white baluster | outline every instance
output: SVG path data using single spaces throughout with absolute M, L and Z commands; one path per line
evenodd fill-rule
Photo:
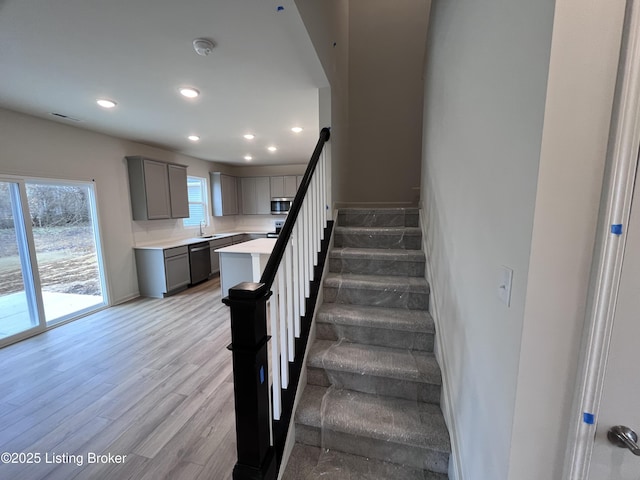
M 286 298 L 287 339 L 288 343 L 288 356 L 291 361 L 295 361 L 294 334 L 294 324 L 293 293 L 292 244 L 290 239 L 285 250 L 284 263 Z
M 304 211 L 305 209 L 304 232 L 304 265 L 305 263 L 304 272 L 304 279 L 305 297 L 310 297 L 310 287 L 309 283 L 312 278 L 312 274 L 309 259 L 311 258 L 310 235 L 310 218 L 309 199 L 305 197 Z
M 309 296 L 310 294 L 309 286 L 309 282 L 314 280 L 313 257 L 313 223 L 313 217 L 312 213 L 313 211 L 313 207 L 311 198 L 308 198 L 307 207 L 307 215 L 308 219 L 307 224 L 307 235 L 306 239 L 307 247 L 307 276 L 306 295 Z
M 277 274 L 278 290 L 278 307 L 279 325 L 280 329 L 278 337 L 280 353 L 281 377 L 281 384 L 283 389 L 287 389 L 289 380 L 288 363 L 287 332 L 286 309 L 286 293 L 284 277 L 284 273 L 280 267 Z
M 294 332 L 296 338 L 300 338 L 300 300 L 299 291 L 300 287 L 299 280 L 298 257 L 298 252 L 299 246 L 297 237 L 298 221 L 294 226 L 291 238 L 292 252 L 292 263 L 291 267 L 293 308 Z
M 271 363 L 270 368 L 272 376 L 273 416 L 274 420 L 279 420 L 281 416 L 282 405 L 281 400 L 280 361 L 278 335 L 279 329 L 278 325 L 277 304 L 277 288 L 275 280 L 272 289 L 272 295 L 268 301 L 268 313 L 272 337 L 271 342 Z
M 320 179 L 321 183 L 321 192 L 322 196 L 321 201 L 322 221 L 321 230 L 322 240 L 324 240 L 324 230 L 327 224 L 327 177 L 326 164 L 327 164 L 325 152 L 323 149 L 321 156 L 320 162 L 321 168 L 321 175 Z
M 320 177 L 318 173 L 315 177 L 315 187 L 314 191 L 315 195 L 315 233 L 314 240 L 315 244 L 314 253 L 314 265 L 318 265 L 319 254 L 320 246 L 320 238 L 321 212 L 321 208 L 320 181 Z
M 305 290 L 304 283 L 305 285 L 304 274 L 304 232 L 303 221 L 299 218 L 297 223 L 298 265 L 298 280 L 299 284 L 298 288 L 299 304 L 300 311 L 299 313 L 302 318 L 306 313 Z

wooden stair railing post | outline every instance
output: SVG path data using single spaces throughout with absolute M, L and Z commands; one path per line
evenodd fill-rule
M 223 303 L 230 307 L 232 343 L 229 347 L 232 352 L 237 445 L 237 461 L 233 471 L 233 480 L 276 480 L 277 466 L 275 451 L 270 442 L 270 430 L 271 426 L 267 350 L 267 344 L 270 338 L 267 334 L 266 303 L 271 293 L 263 283 L 244 282 L 231 288 L 227 297 L 223 298 Z

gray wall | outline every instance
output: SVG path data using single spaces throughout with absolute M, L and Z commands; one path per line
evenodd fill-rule
M 613 97 L 624 0 L 608 2 L 564 0 L 536 2 L 516 1 L 433 0 L 425 75 L 422 193 L 426 249 L 432 293 L 432 309 L 438 326 L 438 355 L 445 380 L 445 412 L 456 447 L 451 479 L 533 480 L 561 478 L 569 421 L 573 414 L 571 406 L 586 299 Z M 499 266 L 506 265 L 514 270 L 511 304 L 508 308 L 498 300 Z
M 357 204 L 378 203 L 408 205 L 418 203 L 420 170 L 422 99 L 422 73 L 429 4 L 429 0 L 400 0 L 393 2 L 382 0 L 337 0 L 322 2 L 307 0 L 295 0 L 331 85 L 332 101 L 332 138 L 333 200 L 339 204 Z

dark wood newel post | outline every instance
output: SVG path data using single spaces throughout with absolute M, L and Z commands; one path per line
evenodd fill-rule
M 233 480 L 275 480 L 277 471 L 276 465 L 275 450 L 270 444 L 270 415 L 267 355 L 267 344 L 270 337 L 267 334 L 266 302 L 271 294 L 264 283 L 245 282 L 232 287 L 222 302 L 230 307 L 232 342 L 229 347 L 232 352 L 237 446 L 237 461 L 233 471 Z

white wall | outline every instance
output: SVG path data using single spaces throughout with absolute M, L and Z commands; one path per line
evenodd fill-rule
M 553 12 L 551 2 L 512 1 L 507 5 L 502 0 L 462 1 L 433 0 L 431 7 L 424 86 L 424 126 L 421 206 L 425 220 L 425 239 L 432 292 L 432 309 L 437 321 L 441 361 L 448 403 L 443 404 L 462 460 L 460 478 L 483 480 L 506 480 L 508 474 L 523 319 L 524 314 L 538 167 L 540 153 Z M 498 300 L 499 269 L 503 264 L 514 270 L 510 308 Z
M 305 165 L 278 167 L 234 167 L 201 160 L 141 144 L 96 133 L 55 122 L 0 109 L 0 174 L 4 174 L 70 180 L 95 180 L 99 222 L 102 234 L 106 273 L 111 304 L 115 304 L 138 295 L 137 279 L 133 251 L 134 244 L 170 238 L 186 238 L 198 233 L 198 228 L 184 229 L 182 219 L 172 220 L 132 221 L 126 161 L 124 157 L 130 155 L 141 155 L 156 159 L 188 165 L 188 174 L 208 178 L 210 171 L 221 171 L 239 176 L 281 174 L 296 174 L 304 171 Z M 210 233 L 249 228 L 266 230 L 272 227 L 274 218 L 270 216 L 234 216 L 230 217 L 211 217 Z
M 295 2 L 330 84 L 330 117 L 331 137 L 330 141 L 331 155 L 331 195 L 335 201 L 347 187 L 345 171 L 348 165 L 348 139 L 349 135 L 348 114 L 349 26 L 349 2 L 344 0 L 324 0 L 320 2 L 313 0 L 295 0 Z M 321 121 L 324 120 L 326 100 L 321 97 L 320 107 Z M 328 126 L 323 123 L 321 127 Z
M 556 0 L 548 84 L 526 302 L 524 314 L 518 388 L 516 399 L 509 475 L 511 479 L 534 480 L 542 478 L 561 478 L 570 422 L 583 413 L 571 410 L 576 378 L 581 336 L 585 321 L 588 287 L 609 133 L 626 0 Z
M 430 278 L 448 399 L 445 404 L 459 445 L 460 470 L 465 479 L 532 480 L 561 478 L 569 420 L 573 393 L 606 150 L 625 0 L 609 2 L 558 0 L 554 4 L 521 0 L 505 3 L 495 0 L 482 2 L 433 0 L 426 71 L 422 203 L 428 221 L 426 239 Z M 507 265 L 515 270 L 510 308 L 497 302 L 497 267 Z

